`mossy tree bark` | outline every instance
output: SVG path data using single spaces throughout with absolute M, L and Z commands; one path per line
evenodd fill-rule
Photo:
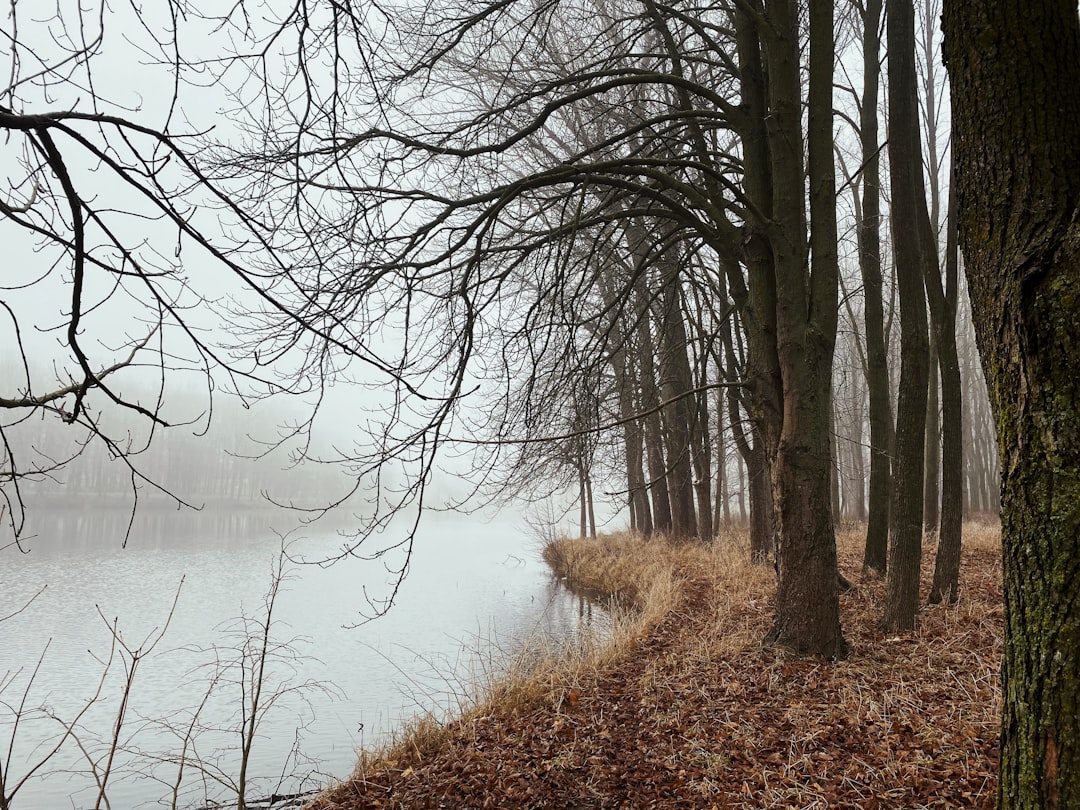
M 1002 527 L 1005 597 L 1000 808 L 1080 808 L 1080 375 L 1075 372 L 1080 346 L 1080 29 L 1076 0 L 946 0 L 943 13 L 944 51 L 951 78 L 954 136 L 960 216 L 960 242 L 964 252 L 975 326 L 993 406 L 1002 463 Z

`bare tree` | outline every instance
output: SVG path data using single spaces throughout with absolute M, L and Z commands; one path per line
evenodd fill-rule
M 863 87 L 859 126 L 862 166 L 862 195 L 856 202 L 860 270 L 863 283 L 867 390 L 869 404 L 870 460 L 867 531 L 863 567 L 883 574 L 886 570 L 888 537 L 891 470 L 892 418 L 882 292 L 880 144 L 878 122 L 878 101 L 880 85 L 880 30 L 882 7 L 880 0 L 867 0 L 862 12 L 863 38 Z M 856 193 L 858 187 L 852 184 L 852 192 Z
M 834 54 L 832 5 L 812 1 L 806 27 L 794 2 L 672 6 L 649 1 L 465 3 L 458 0 L 390 13 L 375 2 L 287 8 L 275 20 L 249 13 L 243 2 L 211 15 L 174 0 L 163 23 L 129 11 L 150 35 L 147 60 L 175 71 L 174 95 L 157 130 L 109 112 L 24 112 L 25 80 L 15 78 L 0 124 L 27 137 L 26 177 L 42 177 L 52 210 L 12 200 L 4 214 L 30 232 L 42 234 L 80 279 L 89 269 L 139 290 L 152 312 L 148 331 L 121 341 L 128 354 L 153 350 L 163 380 L 190 354 L 193 370 L 265 392 L 310 388 L 317 402 L 327 385 L 364 376 L 377 394 L 364 437 L 340 444 L 336 461 L 378 486 L 395 470 L 400 488 L 379 487 L 348 554 L 401 513 L 417 520 L 425 505 L 426 484 L 444 447 L 477 440 L 470 414 L 481 401 L 491 425 L 506 424 L 519 378 L 533 370 L 502 361 L 508 331 L 524 341 L 539 334 L 531 328 L 572 312 L 575 330 L 604 302 L 575 242 L 636 223 L 657 234 L 631 262 L 637 271 L 616 294 L 621 322 L 635 325 L 653 525 L 664 527 L 659 480 L 665 481 L 673 527 L 692 532 L 690 511 L 710 514 L 706 457 L 707 392 L 694 390 L 722 373 L 691 362 L 699 336 L 684 332 L 687 274 L 723 274 L 746 348 L 744 404 L 768 472 L 776 527 L 779 591 L 772 641 L 807 652 L 842 655 L 829 484 L 829 382 L 836 331 L 837 277 L 832 85 Z M 177 258 L 130 243 L 65 175 L 67 147 L 82 150 L 106 167 L 178 240 L 185 263 L 195 249 L 229 271 L 239 291 L 229 318 L 240 336 L 226 355 L 188 324 L 185 305 L 204 306 Z M 85 418 L 90 393 L 122 406 L 126 399 L 85 346 L 83 301 L 75 283 L 65 336 L 78 377 L 67 397 L 73 414 Z M 193 125 L 190 136 L 176 133 L 193 79 L 217 83 L 230 126 L 210 141 Z M 209 60 L 181 50 L 179 30 L 186 25 L 223 36 L 229 50 Z M 92 85 L 95 45 L 73 47 L 75 69 Z M 160 407 L 127 402 L 145 419 L 165 423 Z M 666 486 L 697 468 L 700 489 Z M 653 406 L 669 440 L 658 454 Z M 647 272 L 663 273 L 668 283 L 649 290 Z M 301 442 L 315 427 L 314 417 L 294 429 Z M 582 344 L 605 350 L 609 345 L 581 331 Z M 20 402 L 31 410 L 46 407 L 28 393 Z M 656 382 L 663 401 L 649 402 L 648 383 Z M 409 546 L 416 522 L 394 541 Z M 86 226 L 94 228 L 97 247 L 86 248 Z M 100 30 L 63 19 L 69 31 Z M 539 286 L 528 277 L 540 269 L 548 273 Z
M 117 783 L 134 777 L 158 783 L 167 790 L 166 801 L 175 810 L 194 801 L 217 802 L 223 793 L 235 797 L 238 810 L 252 800 L 253 785 L 267 786 L 280 793 L 283 785 L 309 780 L 298 755 L 303 728 L 296 728 L 293 748 L 277 775 L 252 774 L 252 752 L 257 748 L 265 718 L 291 700 L 291 708 L 305 704 L 312 693 L 338 694 L 333 685 L 298 676 L 298 667 L 307 660 L 301 651 L 305 638 L 284 635 L 274 607 L 289 577 L 288 556 L 283 547 L 271 567 L 270 582 L 260 610 L 242 613 L 222 628 L 222 641 L 211 647 L 155 652 L 166 637 L 182 591 L 182 580 L 162 622 L 135 643 L 126 638 L 119 621 L 100 615 L 109 635 L 106 652 L 90 652 L 101 666 L 95 691 L 70 713 L 61 713 L 34 694 L 42 667 L 48 665 L 48 642 L 32 670 L 0 674 L 0 709 L 9 733 L 0 748 L 0 809 L 18 808 L 17 797 L 29 780 L 65 772 L 91 780 L 94 808 L 112 807 Z M 146 668 L 153 665 L 155 656 L 193 654 L 200 660 L 185 676 L 206 684 L 197 706 L 164 705 L 159 715 L 141 717 L 133 707 L 147 680 Z M 43 723 L 57 730 L 50 734 L 39 731 Z M 148 733 L 158 741 L 148 746 L 143 740 Z M 37 743 L 26 757 L 27 738 Z M 25 606 L 0 620 L 5 621 L 24 611 Z M 234 745 L 221 745 L 222 739 L 236 739 Z M 112 720 L 102 733 L 101 719 Z M 207 735 L 214 747 L 204 746 Z
M 957 314 L 959 293 L 955 195 L 940 142 L 945 126 L 942 108 L 944 78 L 940 67 L 937 22 L 940 16 L 940 2 L 929 0 L 918 7 L 922 116 L 925 133 L 926 165 L 930 201 L 929 218 L 941 256 L 940 269 L 944 273 L 932 272 L 925 281 L 930 319 L 932 352 L 926 442 L 926 481 L 924 503 L 924 523 L 927 531 L 937 531 L 938 545 L 930 602 L 955 602 L 958 596 L 962 520 L 963 456 L 963 392 L 957 343 Z M 942 193 L 942 177 L 949 179 L 947 196 Z M 940 419 L 937 398 L 937 378 L 940 382 Z
M 253 398 L 286 391 L 318 393 L 324 381 L 281 357 L 304 341 L 309 349 L 331 335 L 296 312 L 295 297 L 302 295 L 264 222 L 238 205 L 233 178 L 208 174 L 212 117 L 206 114 L 206 72 L 229 71 L 230 58 L 201 59 L 198 47 L 184 48 L 189 33 L 245 25 L 242 4 L 221 16 L 205 15 L 190 3 L 172 0 L 151 12 L 128 2 L 112 8 L 102 2 L 43 10 L 12 6 L 2 25 L 4 89 L 0 89 L 0 128 L 9 146 L 0 216 L 14 261 L 0 288 L 6 360 L 18 363 L 0 391 L 0 511 L 17 539 L 26 525 L 23 482 L 54 476 L 89 446 L 98 445 L 126 471 L 133 504 L 144 486 L 166 489 L 138 455 L 164 428 L 180 424 L 204 432 L 214 406 L 213 393 L 227 390 Z M 211 330 L 215 325 L 237 324 L 254 301 L 283 317 L 297 330 L 289 347 L 277 344 L 249 354 L 243 343 Z M 61 454 L 51 455 L 25 437 L 41 419 L 73 437 Z M 206 392 L 197 409 L 187 412 L 171 404 L 177 387 L 195 382 Z M 144 69 L 123 77 L 115 67 L 126 59 L 142 61 Z M 342 357 L 361 357 L 355 344 L 337 343 Z M 152 93 L 138 83 L 145 76 Z
M 937 253 L 925 201 L 915 68 L 914 10 L 911 0 L 886 0 L 889 85 L 890 134 L 889 149 L 893 196 L 894 241 L 901 312 L 901 366 L 897 415 L 896 447 L 888 570 L 888 591 L 883 622 L 888 631 L 914 629 L 918 609 L 923 517 L 924 442 L 928 380 L 928 335 L 924 280 L 936 271 Z

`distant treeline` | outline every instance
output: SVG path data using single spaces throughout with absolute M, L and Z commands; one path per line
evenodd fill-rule
M 199 418 L 205 409 L 205 394 L 181 392 L 170 394 L 169 413 L 196 420 L 191 424 L 156 429 L 151 443 L 146 441 L 145 420 L 116 413 L 101 416 L 115 445 L 112 449 L 99 440 L 88 441 L 88 431 L 79 424 L 59 430 L 55 419 L 36 418 L 5 426 L 4 436 L 19 464 L 21 489 L 26 500 L 58 506 L 130 504 L 135 486 L 141 503 L 149 505 L 159 502 L 175 504 L 174 496 L 194 505 L 258 508 L 274 502 L 313 508 L 341 497 L 353 483 L 349 471 L 339 465 L 311 462 L 296 463 L 288 442 L 274 449 L 270 445 L 288 433 L 290 416 L 283 406 L 265 402 L 248 409 L 228 397 L 215 397 L 213 419 Z M 126 429 L 125 420 L 139 429 Z

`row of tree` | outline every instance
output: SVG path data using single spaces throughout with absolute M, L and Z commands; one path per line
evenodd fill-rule
M 961 376 L 956 337 L 958 263 L 942 197 L 933 8 L 923 13 L 923 97 L 917 83 L 915 8 L 903 2 L 887 16 L 889 145 L 878 136 L 882 8 L 870 3 L 835 21 L 831 6 L 811 7 L 805 33 L 795 9 L 722 4 L 690 9 L 653 3 L 582 0 L 556 7 L 525 3 L 487 9 L 466 28 L 419 23 L 421 49 L 398 77 L 407 88 L 422 64 L 424 117 L 407 132 L 370 129 L 342 149 L 370 157 L 397 149 L 382 178 L 356 205 L 365 220 L 385 218 L 388 209 L 407 205 L 410 214 L 374 237 L 375 255 L 350 267 L 341 296 L 396 278 L 405 288 L 419 272 L 444 304 L 462 302 L 451 346 L 484 359 L 504 384 L 487 400 L 479 429 L 496 449 L 478 460 L 496 491 L 517 494 L 576 484 L 583 523 L 594 530 L 594 488 L 617 480 L 635 530 L 706 539 L 715 535 L 717 477 L 726 477 L 724 438 L 729 436 L 746 471 L 753 555 L 774 560 L 780 573 L 775 640 L 803 651 L 834 655 L 844 650 L 836 602 L 833 527 L 837 501 L 839 368 L 833 361 L 843 310 L 848 323 L 844 343 L 869 403 L 865 457 L 862 415 L 855 424 L 856 468 L 868 469 L 866 566 L 891 576 L 885 624 L 894 630 L 914 627 L 924 520 L 941 527 L 934 600 L 956 599 L 964 482 Z M 835 127 L 837 60 L 860 54 L 863 82 L 846 84 L 850 110 Z M 342 172 L 336 186 L 356 185 L 337 153 L 310 172 Z M 317 214 L 314 220 L 284 220 L 296 235 L 332 227 Z M 858 167 L 838 190 L 835 155 Z M 840 221 L 852 235 L 847 271 L 842 273 Z M 976 476 L 987 458 L 969 441 L 969 467 Z M 899 339 L 892 341 L 893 298 L 899 298 Z M 934 401 L 929 403 L 931 344 L 934 348 Z M 472 171 L 440 171 L 469 157 Z M 928 195 L 923 160 L 933 169 Z

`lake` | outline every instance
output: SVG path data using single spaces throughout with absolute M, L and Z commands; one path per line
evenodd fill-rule
M 15 739 L 7 792 L 78 716 L 74 737 L 16 795 L 13 808 L 93 807 L 97 796 L 91 771 L 104 772 L 118 710 L 124 705 L 119 748 L 106 789 L 113 808 L 167 807 L 186 739 L 189 763 L 184 770 L 179 807 L 229 798 L 228 783 L 238 775 L 241 707 L 250 694 L 252 656 L 242 655 L 246 639 L 259 640 L 271 572 L 282 543 L 272 526 L 287 521 L 265 513 L 222 515 L 140 511 L 126 548 L 121 545 L 129 515 L 118 509 L 93 512 L 57 509 L 36 512 L 27 554 L 11 546 L 0 549 L 0 617 L 8 616 L 45 587 L 28 608 L 0 623 L 0 762 Z M 424 520 L 411 557 L 409 571 L 387 615 L 365 623 L 373 602 L 388 598 L 403 554 L 394 551 L 377 560 L 346 558 L 332 565 L 289 564 L 275 607 L 271 650 L 262 703 L 270 703 L 251 748 L 248 798 L 317 787 L 351 774 L 358 748 L 379 745 L 409 718 L 428 711 L 443 716 L 522 650 L 554 649 L 610 629 L 608 617 L 560 586 L 540 558 L 539 543 L 512 519 L 486 523 L 473 516 L 437 515 Z M 313 559 L 336 555 L 344 541 L 332 528 L 309 526 L 289 536 L 290 555 Z M 122 701 L 132 660 L 113 643 L 112 624 L 125 645 L 139 655 L 126 705 Z M 14 726 L 14 711 L 23 702 L 23 719 Z M 149 645 L 168 621 L 168 628 L 152 650 Z

